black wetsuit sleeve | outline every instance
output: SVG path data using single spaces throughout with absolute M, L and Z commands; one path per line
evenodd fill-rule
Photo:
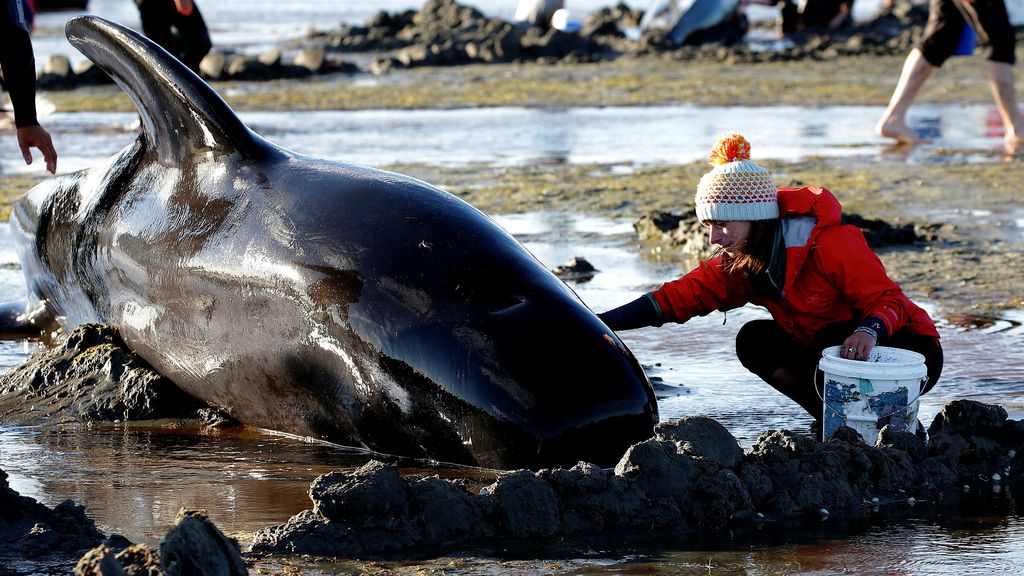
M 651 294 L 645 294 L 639 298 L 631 302 L 598 315 L 605 324 L 614 331 L 627 330 L 651 326 L 661 326 L 664 322 L 660 308 Z
M 29 33 L 15 21 L 9 10 L 9 6 L 4 5 L 0 10 L 0 66 L 3 72 L 5 89 L 9 92 L 14 110 L 16 127 L 20 128 L 38 124 L 35 105 L 35 63 Z

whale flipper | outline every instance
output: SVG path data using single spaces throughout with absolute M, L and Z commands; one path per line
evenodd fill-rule
M 238 152 L 247 157 L 260 158 L 266 151 L 261 139 L 247 128 L 218 94 L 187 67 L 155 43 L 135 32 L 94 16 L 75 17 L 67 22 L 65 32 L 71 44 L 112 77 L 134 102 L 140 113 L 144 137 L 148 148 L 155 150 L 162 164 L 179 167 L 197 154 Z

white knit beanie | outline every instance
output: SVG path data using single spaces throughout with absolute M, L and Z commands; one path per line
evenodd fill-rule
M 696 213 L 699 221 L 745 221 L 766 220 L 779 217 L 777 190 L 772 176 L 768 171 L 750 160 L 750 145 L 741 134 L 727 134 L 720 139 L 712 150 L 709 160 L 715 167 L 701 178 L 695 197 Z

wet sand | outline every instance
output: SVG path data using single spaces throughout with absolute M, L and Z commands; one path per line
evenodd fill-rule
M 601 64 L 505 64 L 395 70 L 384 76 L 340 75 L 308 82 L 280 81 L 249 88 L 243 84 L 215 83 L 215 87 L 236 110 L 370 109 L 515 105 L 555 107 L 686 103 L 723 106 L 802 105 L 884 105 L 891 91 L 902 59 L 898 57 L 847 57 L 826 63 L 812 60 L 729 65 L 718 62 L 678 61 L 658 57 L 621 59 Z M 955 229 L 945 230 L 941 241 L 922 248 L 883 251 L 882 257 L 893 276 L 909 292 L 939 301 L 953 313 L 985 313 L 999 309 L 1024 307 L 1024 264 L 1019 257 L 1023 240 L 1005 224 L 1019 218 L 1021 158 L 1005 159 L 998 150 L 938 150 L 923 162 L 907 160 L 907 150 L 894 149 L 882 157 L 814 158 L 795 163 L 763 162 L 774 172 L 779 186 L 809 184 L 828 186 L 840 199 L 846 211 L 894 222 L 955 222 Z M 391 167 L 442 185 L 487 213 L 500 214 L 539 210 L 557 210 L 636 218 L 653 211 L 684 211 L 691 208 L 691 191 L 707 165 L 700 163 L 650 166 L 624 171 L 612 166 L 549 164 L 500 168 L 487 165 L 450 168 L 411 165 Z M 987 103 L 990 97 L 978 57 L 955 59 L 933 76 L 917 102 Z M 115 86 L 41 94 L 59 110 L 124 111 L 132 105 Z M 0 176 L 0 217 L 5 218 L 11 202 L 42 176 Z M 836 67 L 842 68 L 843 82 L 832 80 Z M 1018 93 L 1024 93 L 1024 86 L 1018 73 Z

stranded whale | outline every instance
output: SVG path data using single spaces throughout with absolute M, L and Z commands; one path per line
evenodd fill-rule
M 12 227 L 32 301 L 41 301 L 65 329 L 90 321 L 117 325 L 127 345 L 187 392 L 222 409 L 246 424 L 393 454 L 501 468 L 571 464 L 581 459 L 604 465 L 613 464 L 630 444 L 650 437 L 658 414 L 651 386 L 632 354 L 578 297 L 487 216 L 448 193 L 410 177 L 356 165 L 308 158 L 271 144 L 249 130 L 209 86 L 156 45 L 131 30 L 95 17 L 78 17 L 65 27 L 70 42 L 114 78 L 140 109 L 142 132 L 138 140 L 99 166 L 46 181 L 29 191 L 12 211 Z

